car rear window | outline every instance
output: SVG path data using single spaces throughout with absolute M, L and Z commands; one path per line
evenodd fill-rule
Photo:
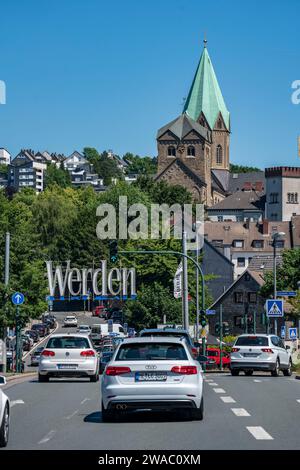
M 131 360 L 135 361 L 154 360 L 187 360 L 188 358 L 185 350 L 183 346 L 179 344 L 152 342 L 150 343 L 137 343 L 127 344 L 121 345 L 116 358 L 116 361 L 124 361 Z
M 49 339 L 47 346 L 47 348 L 56 349 L 83 349 L 90 348 L 89 340 L 88 342 L 87 338 L 81 337 L 64 336 L 66 337 L 54 337 Z
M 268 346 L 268 337 L 258 336 L 243 336 L 238 338 L 235 344 L 235 346 Z

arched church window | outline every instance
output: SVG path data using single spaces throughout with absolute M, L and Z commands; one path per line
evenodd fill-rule
M 174 146 L 169 146 L 168 149 L 168 156 L 175 157 L 176 155 L 176 150 Z
M 223 161 L 223 151 L 221 145 L 218 145 L 216 151 L 216 163 L 220 165 L 222 165 Z
M 222 122 L 220 118 L 218 121 L 218 128 L 221 129 L 222 129 Z
M 187 154 L 189 156 L 190 156 L 194 157 L 195 155 L 195 147 L 191 145 L 189 147 L 188 145 Z

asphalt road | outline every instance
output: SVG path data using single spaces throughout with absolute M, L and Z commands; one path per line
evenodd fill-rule
M 162 449 L 173 450 L 230 449 L 300 449 L 299 421 L 300 417 L 300 381 L 292 377 L 283 377 L 273 378 L 267 375 L 260 375 L 232 377 L 227 374 L 206 374 L 204 391 L 205 416 L 203 421 L 190 421 L 186 418 L 165 414 L 139 414 L 129 416 L 117 423 L 103 423 L 101 417 L 101 400 L 99 383 L 91 383 L 86 380 L 52 380 L 48 383 L 38 383 L 35 378 L 17 384 L 5 386 L 5 391 L 12 401 L 10 440 L 7 449 L 86 449 L 109 450 L 115 449 L 128 450 Z

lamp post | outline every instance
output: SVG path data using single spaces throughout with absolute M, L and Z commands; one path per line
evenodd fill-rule
M 299 314 L 298 321 L 298 337 L 299 339 L 300 331 L 300 312 L 297 313 Z M 300 281 L 297 282 L 297 287 L 300 292 Z
M 273 244 L 273 268 L 274 288 L 274 299 L 278 298 L 277 297 L 277 274 L 276 257 L 277 253 L 276 252 L 277 244 L 277 240 L 281 239 L 285 236 L 285 232 L 276 232 L 272 234 Z M 275 317 L 274 322 L 274 334 L 277 335 L 277 320 Z

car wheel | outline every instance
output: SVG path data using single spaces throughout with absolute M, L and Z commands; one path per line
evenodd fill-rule
M 102 417 L 102 422 L 113 422 L 114 420 L 114 412 L 110 410 L 106 410 L 104 407 L 103 400 L 102 403 L 101 411 Z
M 199 420 L 202 421 L 204 416 L 204 405 L 203 398 L 202 396 L 201 404 L 199 409 L 193 410 L 193 417 L 195 420 Z
M 9 430 L 9 407 L 7 403 L 4 410 L 3 418 L 0 430 L 0 447 L 6 447 L 8 442 Z
M 98 374 L 96 374 L 91 376 L 90 377 L 90 382 L 96 382 L 100 379 L 99 378 Z
M 245 370 L 245 375 L 248 376 L 252 376 L 253 374 L 253 370 Z
M 290 359 L 288 368 L 283 370 L 284 377 L 285 376 L 291 376 L 292 374 L 292 362 Z
M 237 369 L 231 369 L 231 375 L 234 376 L 238 376 L 240 371 Z
M 271 375 L 274 377 L 278 377 L 280 372 L 280 364 L 278 359 L 277 358 L 275 368 L 271 371 Z
M 45 375 L 38 374 L 38 381 L 42 383 L 49 382 L 49 377 Z

